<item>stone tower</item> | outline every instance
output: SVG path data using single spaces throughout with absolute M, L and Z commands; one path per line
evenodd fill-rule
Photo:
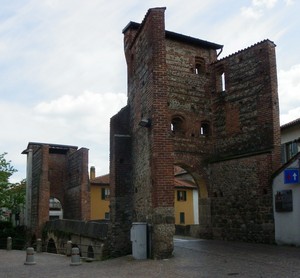
M 149 226 L 149 254 L 154 258 L 163 258 L 170 257 L 173 251 L 174 219 L 174 166 L 178 165 L 188 171 L 193 177 L 199 191 L 199 224 L 197 233 L 200 237 L 261 242 L 272 242 L 274 234 L 270 177 L 279 164 L 279 119 L 275 51 L 275 44 L 267 40 L 220 60 L 218 55 L 224 46 L 164 30 L 164 8 L 154 8 L 149 10 L 141 24 L 130 22 L 124 29 L 124 45 L 128 76 L 128 105 L 111 119 L 111 157 L 110 166 L 112 223 L 115 235 L 115 250 L 129 252 L 130 248 L 129 230 L 132 222 L 146 222 Z

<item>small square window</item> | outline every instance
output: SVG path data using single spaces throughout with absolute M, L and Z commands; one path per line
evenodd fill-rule
M 106 200 L 109 199 L 110 195 L 110 189 L 108 188 L 102 188 L 101 191 L 101 198 L 102 200 Z
M 177 201 L 186 201 L 186 191 L 180 190 L 178 190 L 177 193 Z

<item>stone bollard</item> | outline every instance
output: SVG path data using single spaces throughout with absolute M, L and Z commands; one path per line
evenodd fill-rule
M 29 246 L 26 250 L 26 262 L 25 260 L 24 265 L 35 265 L 36 263 L 34 259 L 34 248 L 30 247 Z
M 41 239 L 37 239 L 36 246 L 36 251 L 37 253 L 41 253 L 42 251 L 42 240 Z
M 66 256 L 71 256 L 72 252 L 72 241 L 67 241 L 66 252 Z
M 12 250 L 12 239 L 13 238 L 9 237 L 7 239 L 7 249 L 8 251 Z
M 71 261 L 70 265 L 73 266 L 81 265 L 81 261 L 79 253 L 79 248 L 77 247 L 73 247 L 72 250 Z

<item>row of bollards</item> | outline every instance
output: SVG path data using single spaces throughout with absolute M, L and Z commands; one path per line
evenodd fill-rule
M 77 247 L 73 247 L 72 249 L 72 242 L 68 240 L 67 244 L 66 253 L 67 256 L 71 256 L 71 261 L 70 265 L 73 266 L 81 265 L 81 261 L 79 248 Z M 34 256 L 34 248 L 29 246 L 26 250 L 26 260 L 23 265 L 34 265 L 36 264 Z M 41 239 L 37 239 L 36 246 L 36 250 L 37 254 L 42 252 L 42 241 Z M 12 238 L 8 236 L 7 241 L 7 249 L 8 251 L 12 250 Z
M 76 266 L 81 265 L 81 261 L 79 249 L 78 247 L 75 247 L 71 248 L 71 261 L 70 265 L 72 266 Z M 36 264 L 34 256 L 34 248 L 30 247 L 29 246 L 26 250 L 26 260 L 24 263 L 24 265 L 34 265 Z

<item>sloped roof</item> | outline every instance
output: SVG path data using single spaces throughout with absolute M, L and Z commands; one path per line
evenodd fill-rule
M 192 181 L 184 180 L 176 178 L 175 177 L 174 182 L 175 188 L 187 188 L 196 189 L 197 187 Z
M 109 174 L 105 174 L 107 175 L 104 175 L 96 177 L 95 178 L 90 180 L 91 185 L 92 184 L 103 185 L 109 185 L 110 183 L 110 178 Z
M 165 37 L 168 39 L 170 39 L 186 43 L 195 45 L 200 46 L 204 48 L 214 49 L 215 50 L 224 48 L 223 47 L 223 45 L 218 44 L 204 40 L 188 36 L 170 31 L 165 30 Z M 142 24 L 135 22 L 130 21 L 123 30 L 122 32 L 123 34 L 129 29 L 131 29 L 138 30 Z
M 300 118 L 296 119 L 290 122 L 285 124 L 280 127 L 282 131 L 284 129 L 285 129 L 289 127 L 295 126 L 300 124 Z
M 283 171 L 287 168 L 288 168 L 288 166 L 292 164 L 295 160 L 300 159 L 300 152 L 299 152 L 288 161 L 284 164 L 278 169 L 273 173 L 272 177 L 273 179 L 277 176 Z

